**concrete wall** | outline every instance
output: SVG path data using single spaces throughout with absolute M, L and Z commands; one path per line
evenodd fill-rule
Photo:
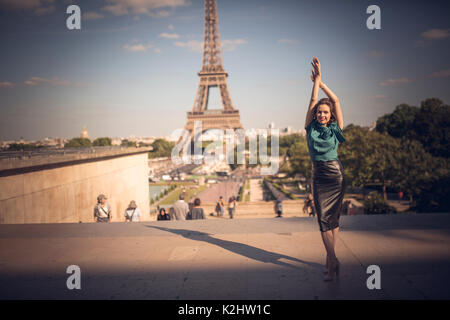
M 0 224 L 39 223 L 94 222 L 93 211 L 98 194 L 103 193 L 108 197 L 108 201 L 112 208 L 113 221 L 124 221 L 123 213 L 130 201 L 135 200 L 143 215 L 143 220 L 149 220 L 148 156 L 146 152 L 123 155 L 115 155 L 111 158 L 96 161 L 91 159 L 87 162 L 68 166 L 64 165 L 60 167 L 4 176 L 0 176 Z

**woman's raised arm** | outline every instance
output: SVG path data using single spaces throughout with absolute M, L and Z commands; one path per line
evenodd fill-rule
M 315 56 L 312 63 L 313 67 L 311 78 L 314 84 L 313 85 L 310 102 L 308 108 L 306 116 L 305 125 L 305 129 L 312 122 L 313 118 L 313 109 L 318 100 L 318 96 L 319 88 L 321 81 L 320 64 L 317 58 Z
M 333 102 L 335 107 L 335 111 L 337 119 L 336 119 L 338 124 L 341 129 L 342 130 L 343 130 L 344 124 L 342 112 L 339 99 L 338 98 L 323 82 L 320 82 L 320 87 L 328 97 Z

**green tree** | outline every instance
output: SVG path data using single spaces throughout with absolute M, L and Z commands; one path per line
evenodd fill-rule
M 130 141 L 126 139 L 125 139 L 121 141 L 121 146 L 128 147 L 136 147 L 136 142 L 134 141 Z
M 447 171 L 447 174 L 442 176 L 436 177 L 436 176 L 421 182 L 422 189 L 420 193 L 416 196 L 416 205 L 412 208 L 420 212 L 450 212 L 450 175 Z
M 399 141 L 391 136 L 374 131 L 369 131 L 368 129 L 353 125 L 343 132 L 346 138 L 346 142 L 342 144 L 340 155 L 343 165 L 345 173 L 346 184 L 354 186 L 363 186 L 369 183 L 377 182 L 381 184 L 384 198 L 386 201 L 387 197 L 386 188 L 397 174 L 396 167 L 399 166 L 395 156 L 399 148 Z
M 432 157 L 432 155 L 426 151 L 420 142 L 404 138 L 400 140 L 399 149 L 396 155 L 395 154 L 397 164 L 395 168 L 396 172 L 392 179 L 392 185 L 398 190 L 406 191 L 410 196 L 410 204 L 413 204 L 414 197 L 417 197 L 422 191 L 424 186 L 423 182 L 428 180 L 434 176 L 440 176 L 444 174 L 446 165 L 441 160 Z
M 341 144 L 338 150 L 340 159 L 343 165 L 346 184 L 355 187 L 362 186 L 371 181 L 373 174 L 371 170 L 367 170 L 361 169 L 368 166 L 366 158 L 367 151 L 367 141 L 368 129 L 362 127 L 357 125 L 350 124 L 345 129 L 343 133 L 347 141 Z
M 418 141 L 424 146 L 425 150 L 435 156 L 448 158 L 450 155 L 450 106 L 446 105 L 438 98 L 430 98 L 421 102 L 421 107 L 419 108 L 403 104 L 397 106 L 393 113 L 385 115 L 377 119 L 376 131 L 383 133 L 387 133 L 396 138 L 403 138 L 414 139 Z
M 304 137 L 300 137 L 290 146 L 286 153 L 289 158 L 290 167 L 292 168 L 293 173 L 298 173 L 302 174 L 307 178 L 311 178 L 311 161 L 307 145 L 306 138 Z
M 77 138 L 73 138 L 63 146 L 66 148 L 72 148 L 91 147 L 92 145 L 91 141 L 89 139 L 85 138 L 75 137 Z
M 152 144 L 153 149 L 149 153 L 149 158 L 170 157 L 171 155 L 172 150 L 175 146 L 175 142 L 170 142 L 164 139 L 156 139 Z
M 375 191 L 371 191 L 373 192 L 370 192 L 366 200 L 365 199 L 363 203 L 364 205 L 364 210 L 365 214 L 380 214 L 395 213 L 396 209 L 393 207 L 389 206 L 386 200 L 380 195 Z
M 420 110 L 416 116 L 413 126 L 414 127 L 413 136 L 416 139 L 421 142 L 425 149 L 434 156 L 449 158 L 450 154 L 450 106 L 444 105 L 440 99 L 434 98 L 422 100 Z
M 279 155 L 281 156 L 288 155 L 289 157 L 289 151 L 293 145 L 297 144 L 298 143 L 305 143 L 306 141 L 305 137 L 299 134 L 291 134 L 289 135 L 284 135 L 279 137 Z M 268 144 L 270 147 L 270 143 L 271 141 L 269 138 L 268 140 Z
M 401 104 L 396 107 L 393 113 L 385 115 L 377 119 L 376 126 L 376 130 L 381 133 L 387 133 L 392 136 L 398 138 L 408 136 L 410 135 L 413 128 L 413 124 L 417 114 L 419 112 L 419 108 L 414 106 L 410 106 L 407 104 Z
M 39 149 L 40 149 L 45 147 L 40 145 L 35 145 L 20 143 L 12 143 L 8 146 L 7 150 L 12 151 L 25 151 Z
M 101 137 L 96 139 L 95 139 L 92 145 L 95 146 L 110 146 L 112 145 L 112 141 L 111 138 L 107 137 Z

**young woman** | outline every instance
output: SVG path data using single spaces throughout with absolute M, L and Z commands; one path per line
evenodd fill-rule
M 170 218 L 168 214 L 166 212 L 165 208 L 160 208 L 159 210 L 159 214 L 157 215 L 157 219 L 158 221 L 165 220 L 170 220 Z
M 327 253 L 325 281 L 331 281 L 339 272 L 339 262 L 335 253 L 335 245 L 337 240 L 339 228 L 339 219 L 342 208 L 342 202 L 344 194 L 344 170 L 338 157 L 337 150 L 339 144 L 345 141 L 342 131 L 344 124 L 340 103 L 336 95 L 322 82 L 321 73 L 321 66 L 319 61 L 315 56 L 312 63 L 313 67 L 311 78 L 314 84 L 311 98 L 306 117 L 305 125 L 308 147 L 312 163 L 312 179 L 313 197 L 323 242 Z M 328 97 L 318 101 L 318 93 L 320 87 Z

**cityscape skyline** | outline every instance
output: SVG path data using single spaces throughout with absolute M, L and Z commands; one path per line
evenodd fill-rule
M 137 2 L 129 0 L 85 1 L 20 1 L 0 0 L 0 14 L 2 50 L 0 54 L 0 140 L 13 140 L 22 137 L 28 140 L 49 137 L 69 138 L 79 136 L 80 128 L 85 125 L 92 137 L 167 136 L 177 129 L 183 128 L 186 121 L 186 112 L 191 111 L 198 82 L 197 73 L 201 67 L 203 28 L 203 1 L 187 0 L 162 1 L 148 0 Z M 393 3 L 381 1 L 381 30 L 369 30 L 366 26 L 368 2 L 341 1 L 290 1 L 248 0 L 243 2 L 218 0 L 218 10 L 224 62 L 232 99 L 240 112 L 243 128 L 267 128 L 267 123 L 274 122 L 280 128 L 302 129 L 312 86 L 309 76 L 312 56 L 318 56 L 323 66 L 324 82 L 338 95 L 342 104 L 345 126 L 351 123 L 370 127 L 378 117 L 391 112 L 401 103 L 419 106 L 422 100 L 433 97 L 441 98 L 446 104 L 450 101 L 448 56 L 450 33 L 443 2 L 397 1 Z M 81 30 L 67 30 L 66 25 L 66 7 L 73 3 L 79 5 L 82 13 Z

